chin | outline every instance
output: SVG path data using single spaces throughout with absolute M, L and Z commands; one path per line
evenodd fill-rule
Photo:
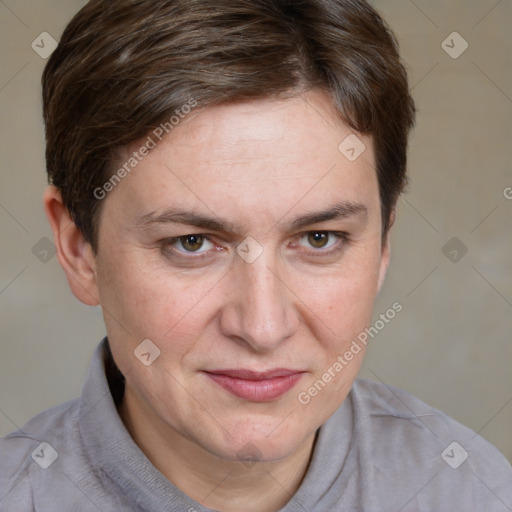
M 277 446 L 273 443 L 267 442 L 246 438 L 239 440 L 237 444 L 216 446 L 209 451 L 215 455 L 225 460 L 242 462 L 249 466 L 255 463 L 270 463 L 278 461 L 287 457 L 295 451 L 298 447 L 298 443 L 291 442 L 281 443 Z
M 314 428 L 309 431 L 304 431 L 304 423 L 302 422 L 300 430 L 296 430 L 299 422 L 295 421 L 295 425 L 286 424 L 286 419 L 283 423 L 283 418 L 273 418 L 270 426 L 268 416 L 264 420 L 251 419 L 250 423 L 246 420 L 223 431 L 223 437 L 205 448 L 212 453 L 224 459 L 245 462 L 249 464 L 256 462 L 273 462 L 285 458 L 298 449 L 307 438 L 315 432 Z

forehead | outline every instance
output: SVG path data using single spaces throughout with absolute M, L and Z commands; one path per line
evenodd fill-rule
M 340 200 L 351 203 L 372 202 L 378 194 L 371 137 L 356 134 L 340 120 L 328 95 L 319 91 L 282 100 L 261 99 L 248 102 L 214 106 L 193 112 L 160 141 L 112 195 L 121 195 L 138 217 L 151 213 L 156 213 L 177 205 L 210 214 L 222 211 L 257 212 L 271 214 L 275 218 L 300 202 L 308 211 L 322 201 L 326 204 L 332 204 Z M 355 160 L 346 152 L 346 139 L 360 154 Z M 137 149 L 137 144 L 125 149 L 124 159 Z
M 174 133 L 169 136 L 176 147 L 194 159 L 199 150 L 210 166 L 222 166 L 226 164 L 246 164 L 250 162 L 272 161 L 276 163 L 269 167 L 283 169 L 283 162 L 303 162 L 305 155 L 310 163 L 320 156 L 338 156 L 340 142 L 353 132 L 340 118 L 328 94 L 320 89 L 294 97 L 280 100 L 266 98 L 209 107 L 186 118 Z M 301 166 L 296 166 L 298 171 Z

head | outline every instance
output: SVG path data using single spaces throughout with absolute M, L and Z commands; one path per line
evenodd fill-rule
M 156 4 L 149 0 L 92 0 L 70 22 L 42 75 L 49 187 L 45 194 L 45 208 L 55 234 L 58 255 L 74 295 L 87 305 L 101 305 L 114 360 L 126 379 L 126 396 L 157 429 L 172 429 L 194 444 L 222 458 L 235 459 L 248 443 L 257 448 L 263 460 L 277 460 L 292 452 L 334 412 L 346 396 L 361 364 L 364 346 L 306 405 L 297 396 L 324 376 L 370 322 L 374 300 L 383 281 L 389 261 L 389 235 L 397 200 L 405 185 L 407 136 L 414 120 L 414 108 L 394 36 L 366 1 L 318 0 L 295 1 L 163 0 Z M 274 397 L 240 396 L 224 387 L 220 370 L 272 371 L 283 368 L 295 372 L 291 389 Z M 143 364 L 136 354 L 143 339 L 153 355 Z

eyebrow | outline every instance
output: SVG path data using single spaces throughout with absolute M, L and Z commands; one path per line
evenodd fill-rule
M 166 209 L 159 214 L 155 211 L 135 218 L 135 227 L 141 229 L 147 228 L 153 225 L 172 223 L 191 225 L 204 229 L 221 232 L 236 232 L 236 226 L 232 223 L 228 221 L 211 217 L 192 211 L 186 210 L 182 210 L 171 207 Z M 367 217 L 368 209 L 364 204 L 350 201 L 343 201 L 332 205 L 324 210 L 302 214 L 286 224 L 286 229 L 299 229 L 314 224 L 331 220 L 344 219 L 352 217 Z M 276 224 L 280 224 L 279 220 Z

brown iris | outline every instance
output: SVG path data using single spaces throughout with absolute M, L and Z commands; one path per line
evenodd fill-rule
M 198 249 L 200 249 L 203 244 L 204 237 L 201 235 L 191 234 L 193 235 L 187 235 L 179 238 L 184 249 L 190 252 L 194 252 Z
M 308 234 L 308 241 L 311 245 L 312 246 L 316 248 L 321 248 L 325 247 L 326 243 L 328 240 L 328 233 L 326 232 L 312 232 Z

